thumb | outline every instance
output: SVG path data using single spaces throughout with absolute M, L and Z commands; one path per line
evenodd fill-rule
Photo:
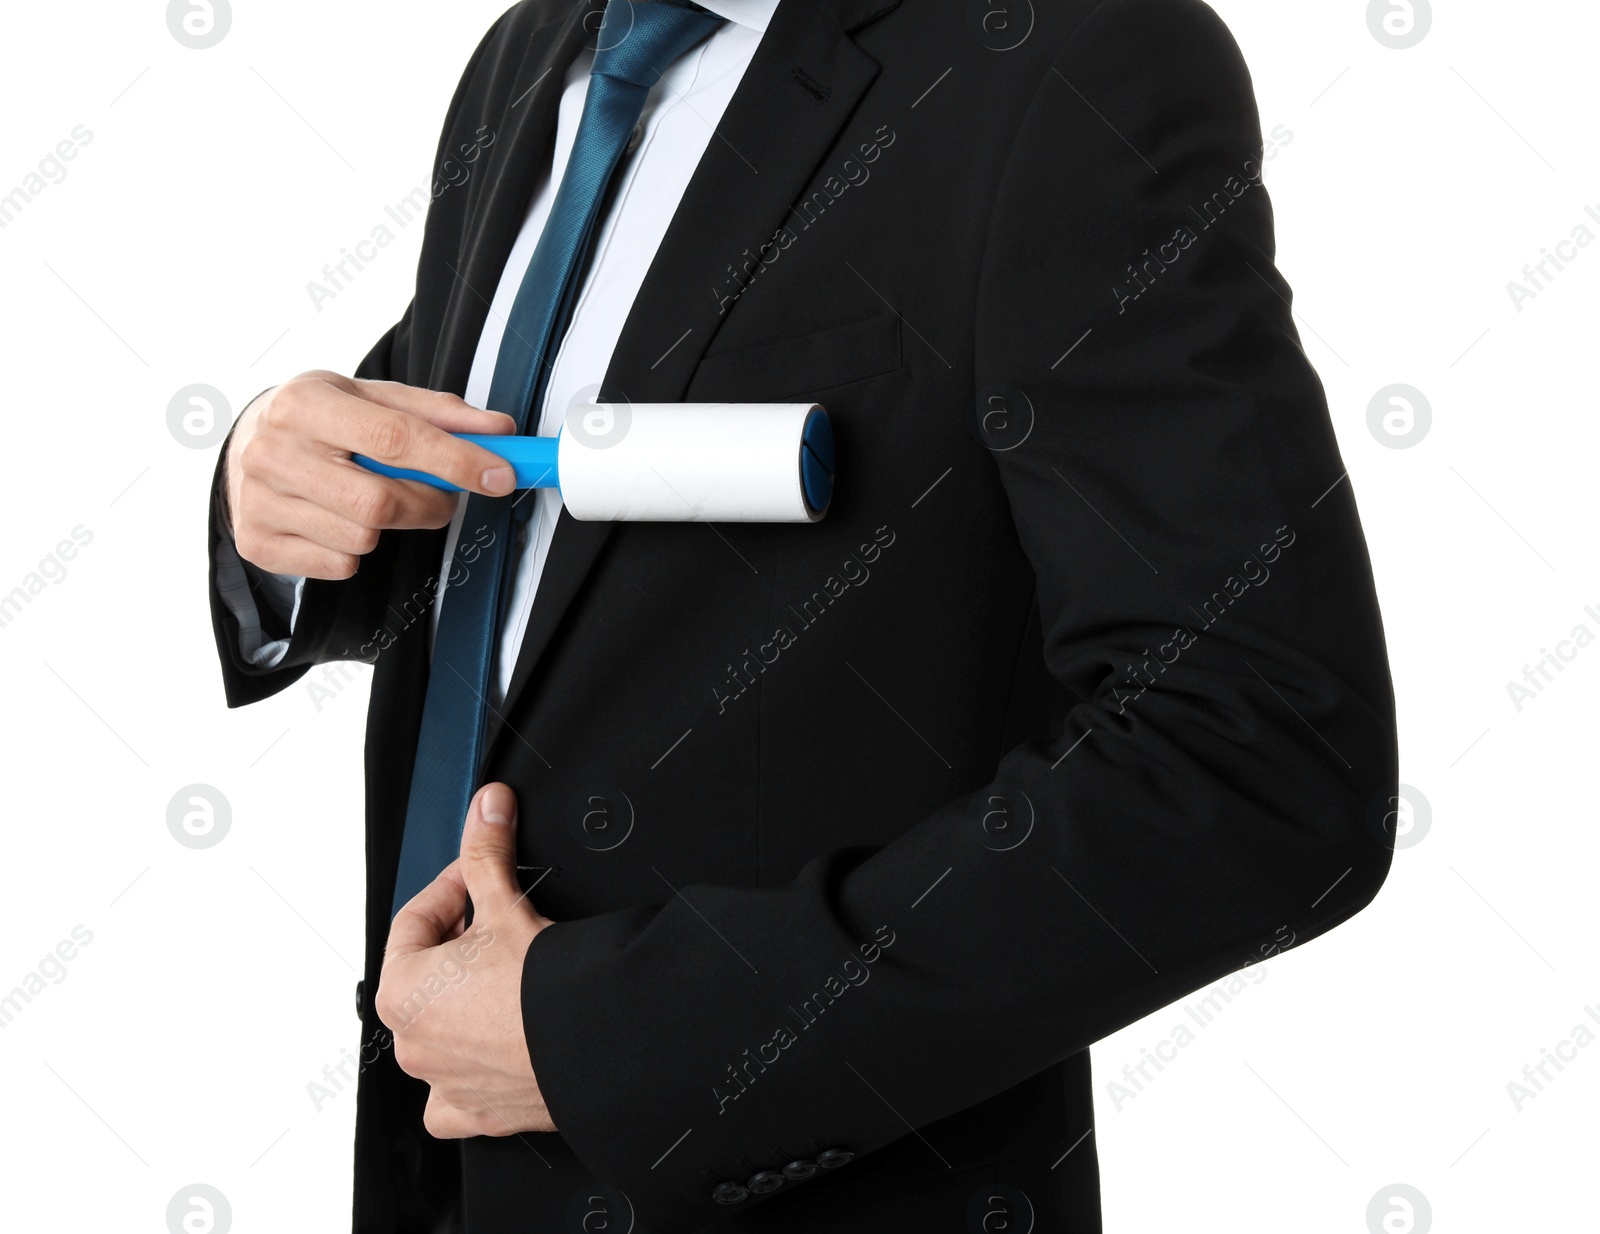
M 516 838 L 517 804 L 514 792 L 505 783 L 495 782 L 483 787 L 475 796 L 469 808 L 463 832 L 460 853 L 460 869 L 473 904 L 475 917 L 503 911 L 523 897 L 516 879 Z

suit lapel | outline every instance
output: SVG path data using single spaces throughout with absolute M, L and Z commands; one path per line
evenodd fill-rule
M 873 12 L 883 12 L 899 0 L 782 0 L 692 177 L 630 310 L 601 385 L 601 400 L 642 402 L 678 402 L 726 314 L 717 289 L 730 290 L 727 271 L 740 265 L 745 248 L 757 255 L 774 236 L 879 69 L 878 63 L 855 45 L 846 32 Z M 577 521 L 561 511 L 502 711 L 508 713 L 535 673 L 561 621 L 609 539 L 614 523 Z M 491 717 L 491 742 L 503 734 L 503 724 Z
M 459 393 L 464 392 L 480 336 L 507 257 L 519 233 L 534 192 L 549 169 L 566 74 L 604 9 L 603 0 L 577 0 L 564 14 L 520 37 L 525 51 L 512 79 L 484 174 L 468 182 L 467 223 L 458 259 L 447 259 L 452 280 L 433 367 L 431 388 Z

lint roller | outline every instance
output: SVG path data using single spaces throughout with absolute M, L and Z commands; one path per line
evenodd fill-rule
M 504 459 L 514 470 L 517 489 L 557 487 L 571 517 L 584 521 L 683 521 L 799 523 L 820 521 L 830 504 L 835 472 L 835 450 L 830 420 L 819 404 L 666 404 L 602 403 L 576 405 L 557 436 L 457 434 Z M 354 461 L 376 473 L 458 492 L 457 486 L 425 473 L 390 466 L 357 454 Z

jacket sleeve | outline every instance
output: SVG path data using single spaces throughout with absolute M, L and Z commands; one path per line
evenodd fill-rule
M 781 1145 L 838 1144 L 860 1156 L 992 1096 L 1281 945 L 1318 936 L 1365 906 L 1386 876 L 1391 852 L 1368 827 L 1368 809 L 1394 791 L 1397 753 L 1391 684 L 1366 547 L 1318 379 L 1300 348 L 1274 255 L 1259 124 L 1247 71 L 1226 27 L 1198 0 L 1112 0 L 1094 12 L 1057 53 L 1015 135 L 988 227 L 975 339 L 977 391 L 1005 390 L 1020 418 L 992 442 L 992 456 L 1035 577 L 1045 663 L 1060 692 L 1065 723 L 1007 751 L 991 784 L 922 820 L 884 847 L 823 853 L 785 887 L 689 886 L 668 903 L 557 923 L 537 935 L 524 960 L 522 1002 L 529 1053 L 558 1129 L 600 1180 L 623 1190 L 651 1230 L 688 1232 L 729 1211 L 711 1200 L 714 1183 L 782 1167 Z M 855 956 L 872 967 L 863 995 L 841 999 L 798 1040 L 774 1032 L 794 1019 L 787 1005 Z M 747 1089 L 733 1073 L 754 1051 L 771 1063 Z M 997 816 L 1031 829 L 1021 844 L 993 837 Z M 744 970 L 718 934 L 759 966 Z
M 272 696 L 297 681 L 313 665 L 339 659 L 371 659 L 361 651 L 382 623 L 381 612 L 387 592 L 393 533 L 385 533 L 352 578 L 345 580 L 299 580 L 297 598 L 287 596 L 295 582 L 260 570 L 239 558 L 228 523 L 225 499 L 230 432 L 219 453 L 211 486 L 208 537 L 208 581 L 213 629 L 228 707 L 237 707 Z M 401 320 L 382 337 L 356 370 L 355 376 L 386 381 L 403 372 L 411 312 L 409 306 Z
M 303 580 L 286 613 L 284 580 L 255 569 L 239 559 L 226 518 L 226 460 L 231 434 L 222 444 L 213 477 L 208 534 L 208 588 L 214 634 L 228 707 L 237 707 L 274 695 L 299 679 L 313 665 L 339 659 L 371 661 L 377 654 L 370 640 L 382 625 L 398 538 L 413 533 L 386 531 L 349 580 Z M 359 379 L 413 381 L 413 302 L 363 359 L 353 375 Z M 452 130 L 475 73 L 501 27 L 503 16 L 489 28 L 468 62 L 446 115 L 436 153 L 435 166 L 443 166 Z

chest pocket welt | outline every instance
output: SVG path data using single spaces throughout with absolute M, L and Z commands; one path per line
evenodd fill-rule
M 892 313 L 878 313 L 866 318 L 794 337 L 706 355 L 701 361 L 685 397 L 691 401 L 769 402 L 792 400 L 902 369 L 901 319 Z

